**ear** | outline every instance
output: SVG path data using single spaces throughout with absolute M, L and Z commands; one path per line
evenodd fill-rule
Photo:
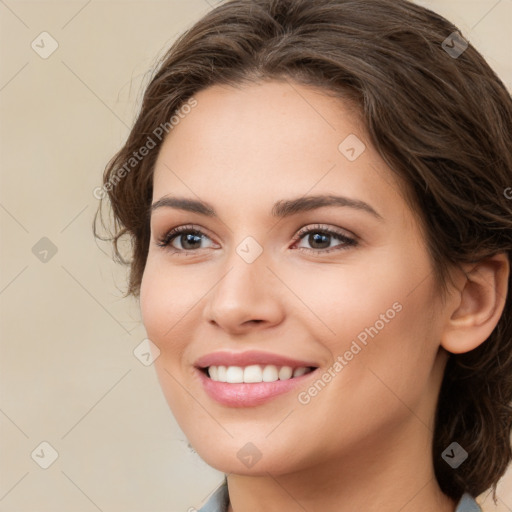
M 441 346 L 450 353 L 464 353 L 472 350 L 484 342 L 490 335 L 496 326 L 503 312 L 506 300 L 510 267 L 507 254 L 501 253 L 474 264 L 463 264 L 461 275 L 456 279 L 457 290 L 453 292 L 453 300 L 447 301 L 447 305 L 452 311 L 444 327 L 441 338 Z

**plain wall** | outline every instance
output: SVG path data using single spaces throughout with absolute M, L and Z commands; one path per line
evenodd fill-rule
M 125 140 L 141 99 L 141 88 L 158 58 L 179 34 L 217 3 L 199 0 L 135 1 L 0 1 L 0 147 L 1 169 L 0 200 L 0 322 L 1 344 L 0 369 L 0 512 L 183 512 L 197 508 L 222 480 L 222 474 L 205 465 L 191 450 L 168 409 L 152 366 L 144 366 L 132 353 L 145 337 L 136 300 L 121 298 L 126 278 L 125 269 L 111 262 L 108 245 L 99 248 L 92 235 L 91 222 L 99 201 L 93 196 L 105 165 Z M 455 22 L 511 89 L 512 83 L 512 0 L 420 1 Z M 512 470 L 499 486 L 499 503 L 496 509 L 490 498 L 481 497 L 487 511 L 512 511 Z M 47 442 L 58 452 L 58 459 L 45 470 L 38 463 L 50 460 L 51 449 L 40 443 Z M 46 60 L 40 56 L 52 48 L 49 36 L 37 37 L 46 30 L 59 46 Z

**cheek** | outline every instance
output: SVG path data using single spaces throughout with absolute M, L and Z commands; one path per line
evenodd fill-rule
M 402 309 L 395 317 L 372 342 L 375 348 L 368 366 L 383 383 L 388 385 L 395 395 L 411 407 L 431 388 L 432 372 L 438 352 L 440 343 L 440 318 L 435 316 L 432 304 L 432 291 L 433 283 L 431 279 L 427 279 L 413 291 L 409 291 L 400 298 Z
M 173 272 L 169 266 L 165 267 L 158 259 L 149 257 L 146 266 L 141 283 L 140 292 L 140 306 L 142 319 L 148 338 L 157 346 L 160 351 L 159 357 L 154 361 L 154 367 L 163 392 L 170 408 L 175 415 L 182 428 L 188 428 L 182 422 L 190 408 L 189 395 L 185 393 L 179 383 L 184 382 L 186 378 L 182 372 L 182 363 L 186 356 L 190 332 L 190 319 L 191 311 L 201 295 L 190 282 L 177 272 Z
M 167 316 L 164 311 L 170 311 L 169 302 L 170 298 L 170 294 L 164 294 L 165 284 L 165 278 L 152 263 L 149 257 L 142 278 L 140 290 L 140 304 L 142 320 L 149 338 L 162 350 L 161 339 L 167 330 L 170 328 L 172 319 Z
M 189 314 L 198 300 L 200 294 L 195 285 L 185 277 L 185 272 L 172 272 L 172 269 L 161 264 L 157 259 L 149 256 L 141 283 L 140 296 L 140 304 L 142 319 L 149 339 L 160 349 L 163 360 L 172 360 L 174 356 L 182 352 L 187 338 L 180 335 L 180 330 L 185 323 L 183 319 Z
M 354 338 L 376 324 L 379 331 L 396 321 L 399 316 L 397 309 L 401 309 L 400 305 L 409 301 L 409 293 L 412 287 L 409 269 L 402 264 L 386 263 L 386 259 L 376 255 L 369 261 L 358 261 L 357 264 L 329 266 L 293 274 L 293 271 L 282 269 L 283 281 L 294 283 L 300 299 L 299 307 L 304 307 L 303 320 L 316 330 L 318 338 L 331 345 L 341 349 Z M 380 318 L 384 314 L 384 321 Z
M 432 279 L 426 279 L 417 287 L 417 272 L 413 272 L 410 265 L 395 266 L 393 273 L 374 268 L 358 275 L 354 273 L 333 272 L 330 279 L 322 280 L 322 292 L 301 296 L 322 321 L 321 323 L 310 314 L 309 326 L 315 326 L 315 337 L 327 347 L 332 358 L 327 384 L 302 389 L 299 401 L 305 408 L 298 408 L 305 425 L 310 425 L 312 418 L 330 418 L 322 427 L 329 439 L 348 439 L 355 443 L 357 439 L 372 436 L 381 429 L 390 428 L 409 419 L 412 410 L 427 422 L 428 416 L 423 409 L 425 394 L 431 386 L 430 375 L 438 347 L 436 339 L 437 324 L 426 309 L 430 307 Z M 315 280 L 309 277 L 304 286 L 312 285 Z M 316 286 L 308 289 L 318 291 L 318 280 Z M 336 334 L 326 331 L 325 324 Z M 301 429 L 299 421 L 295 428 Z
M 304 272 L 301 282 L 300 297 L 309 310 L 304 317 L 315 332 L 315 338 L 321 341 L 329 350 L 333 359 L 346 354 L 349 361 L 356 360 L 370 368 L 406 393 L 409 385 L 408 378 L 415 376 L 418 381 L 428 379 L 428 370 L 432 363 L 438 348 L 439 326 L 432 312 L 433 282 L 428 259 L 423 253 L 414 254 L 414 257 L 404 258 L 398 253 L 371 257 L 373 261 L 362 262 L 356 267 L 339 267 L 322 273 Z M 350 380 L 362 378 L 361 366 L 350 363 L 347 368 Z M 400 366 L 400 372 L 395 371 Z

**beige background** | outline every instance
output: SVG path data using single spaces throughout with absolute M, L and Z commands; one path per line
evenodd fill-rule
M 0 0 L 0 102 L 1 106 L 0 267 L 1 354 L 0 361 L 0 512 L 183 512 L 197 509 L 222 478 L 222 474 L 206 466 L 190 449 L 167 407 L 152 367 L 143 365 L 132 352 L 145 337 L 135 301 L 122 299 L 125 275 L 96 244 L 91 233 L 91 221 L 98 202 L 92 195 L 106 163 L 126 138 L 152 65 L 178 34 L 213 7 L 215 0 L 132 1 L 42 1 Z M 455 21 L 512 90 L 512 0 L 435 1 L 420 2 Z M 483 496 L 486 511 L 512 511 L 512 470 L 499 486 L 499 507 Z M 42 31 L 48 32 L 60 46 L 45 60 L 31 47 Z M 48 470 L 37 465 L 49 460 L 50 450 L 39 444 L 46 440 L 59 454 Z M 58 251 L 45 253 L 48 242 L 38 242 L 46 236 Z M 46 51 L 50 46 L 49 36 L 44 36 Z

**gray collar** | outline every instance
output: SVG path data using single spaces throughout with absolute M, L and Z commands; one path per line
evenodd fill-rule
M 197 512 L 226 512 L 229 504 L 229 497 L 227 484 L 225 480 L 217 490 L 214 493 L 203 507 Z M 455 512 L 482 512 L 481 508 L 476 502 L 472 496 L 466 493 L 461 498 L 456 508 Z

